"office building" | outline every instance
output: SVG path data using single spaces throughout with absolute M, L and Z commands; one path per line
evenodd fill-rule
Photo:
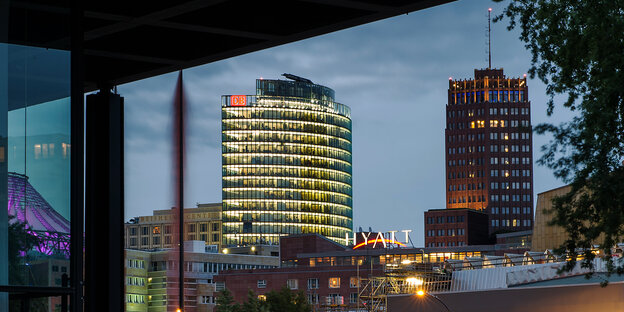
M 131 219 L 130 222 L 124 224 L 125 240 L 125 248 L 130 249 L 147 250 L 167 248 L 173 248 L 175 243 L 173 233 L 175 213 L 174 209 L 166 210 L 155 210 L 152 216 L 142 216 Z M 196 208 L 184 208 L 184 218 L 185 228 L 184 230 L 185 240 L 199 240 L 204 241 L 206 245 L 214 246 L 214 250 L 220 250 L 221 244 L 221 204 L 216 203 L 212 204 L 198 204 Z
M 530 230 L 533 224 L 532 133 L 527 82 L 526 78 L 507 78 L 501 69 L 489 69 L 475 70 L 474 79 L 462 80 L 449 79 L 448 102 L 446 109 L 446 127 L 445 131 L 446 157 L 446 209 L 467 208 L 483 211 L 489 215 L 489 234 L 505 231 L 519 231 Z
M 352 230 L 352 180 L 351 123 L 349 107 L 335 102 L 334 90 L 293 75 L 285 74 L 290 80 L 256 80 L 256 95 L 227 95 L 222 97 L 223 241 L 224 245 L 239 245 L 263 243 L 279 243 L 279 236 L 292 234 L 317 233 L 341 243 Z

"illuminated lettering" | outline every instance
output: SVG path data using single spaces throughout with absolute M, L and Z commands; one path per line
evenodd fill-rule
M 247 99 L 245 95 L 232 95 L 230 98 L 230 105 L 233 106 L 246 106 L 247 103 L 246 102 Z
M 409 233 L 413 231 L 411 230 L 404 230 L 400 231 L 405 233 L 405 244 L 409 244 Z
M 345 246 L 349 246 L 349 245 L 351 238 L 349 237 L 349 233 L 345 233 Z M 356 243 L 356 233 L 353 233 L 353 235 L 352 240 L 354 246 Z

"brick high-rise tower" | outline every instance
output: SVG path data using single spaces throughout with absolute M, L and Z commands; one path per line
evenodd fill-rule
M 446 147 L 446 165 L 447 209 L 468 208 L 486 212 L 489 216 L 489 232 L 528 230 L 532 228 L 533 219 L 532 138 L 530 115 L 530 106 L 526 76 L 522 78 L 506 78 L 502 69 L 475 70 L 475 79 L 463 80 L 449 79 L 448 103 L 446 107 L 447 121 L 445 133 Z

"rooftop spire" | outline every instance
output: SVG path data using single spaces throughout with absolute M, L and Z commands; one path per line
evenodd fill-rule
M 488 69 L 490 69 L 492 68 L 491 61 L 491 29 L 490 22 L 491 18 L 490 16 L 492 9 L 493 8 L 489 8 L 488 11 Z

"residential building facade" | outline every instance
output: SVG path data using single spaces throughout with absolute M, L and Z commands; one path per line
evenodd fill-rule
M 178 302 L 179 296 L 177 291 L 179 278 L 178 271 L 179 266 L 177 253 L 172 250 L 157 250 L 149 251 L 125 249 L 125 275 L 126 311 L 153 311 L 157 312 L 174 311 L 177 307 L 173 305 Z M 212 312 L 216 303 L 216 293 L 214 277 L 226 270 L 251 270 L 275 268 L 279 266 L 279 257 L 273 256 L 230 254 L 217 253 L 205 249 L 204 241 L 186 241 L 184 248 L 184 278 L 185 296 L 184 301 L 185 311 L 202 312 Z

